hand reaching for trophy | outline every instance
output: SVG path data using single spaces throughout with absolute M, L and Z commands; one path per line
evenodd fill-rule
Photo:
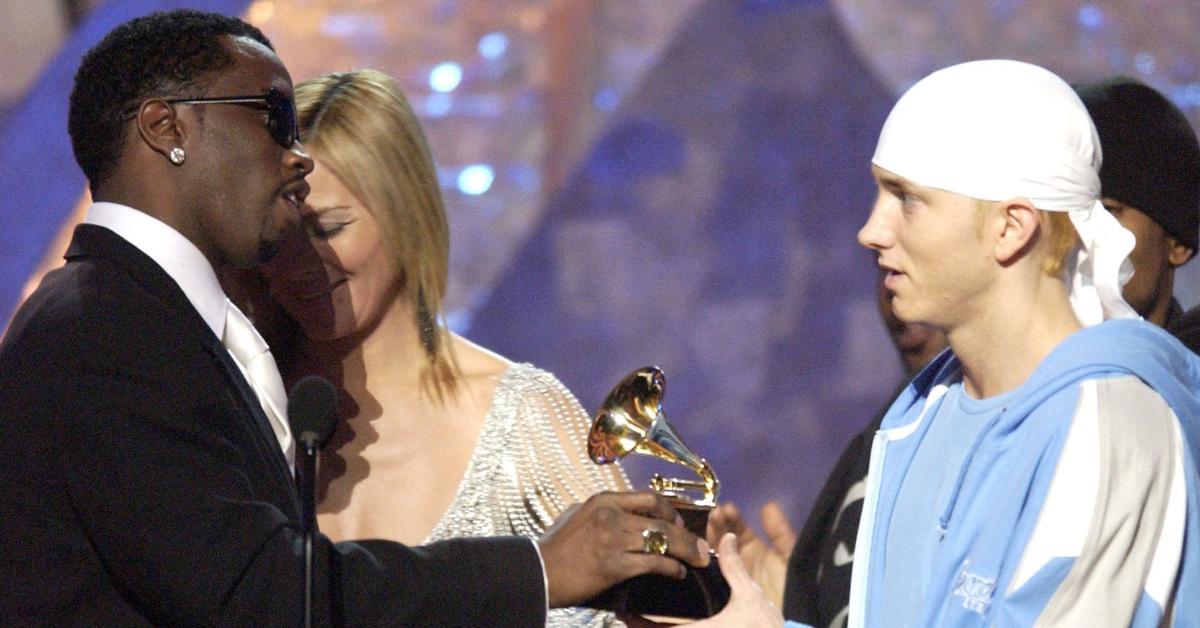
M 778 608 L 767 599 L 757 584 L 751 577 L 740 557 L 737 538 L 733 533 L 726 533 L 721 538 L 718 545 L 720 554 L 724 557 L 720 565 L 721 571 L 731 589 L 731 596 L 729 601 L 719 613 L 707 619 L 689 625 L 695 628 L 770 628 L 783 627 L 785 620 Z
M 726 502 L 713 509 L 708 520 L 707 540 L 715 547 L 726 533 L 736 534 L 739 557 L 749 574 L 762 590 L 767 599 L 777 606 L 782 606 L 788 559 L 797 540 L 797 535 L 778 502 L 770 501 L 760 510 L 760 518 L 766 539 L 759 536 L 744 520 L 734 504 Z
M 742 562 L 737 538 L 734 533 L 726 533 L 719 539 L 718 552 L 724 556 L 719 565 L 721 573 L 729 585 L 731 592 L 729 601 L 718 613 L 704 620 L 685 624 L 694 628 L 774 628 L 784 626 L 785 620 L 778 608 L 767 599 Z M 662 623 L 649 618 L 621 616 L 629 628 L 670 628 L 681 625 L 674 621 Z
M 595 494 L 585 502 L 571 507 L 537 540 L 545 565 L 550 607 L 578 605 L 618 582 L 644 574 L 654 574 L 681 579 L 687 574 L 684 563 L 695 567 L 706 567 L 710 562 L 708 544 L 684 528 L 678 515 L 666 498 L 652 492 L 622 493 Z

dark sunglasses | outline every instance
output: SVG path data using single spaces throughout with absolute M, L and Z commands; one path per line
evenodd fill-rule
M 267 114 L 267 128 L 270 135 L 277 144 L 286 149 L 290 149 L 299 137 L 298 123 L 292 101 L 276 88 L 270 88 L 264 96 L 241 96 L 186 99 L 170 99 L 164 101 L 171 104 L 230 104 L 251 105 L 260 104 L 265 105 Z

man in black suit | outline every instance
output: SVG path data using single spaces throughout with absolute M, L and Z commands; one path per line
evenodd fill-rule
M 214 269 L 254 265 L 298 216 L 313 163 L 296 139 L 290 78 L 261 31 L 235 19 L 183 10 L 134 20 L 115 29 L 83 59 L 72 95 L 69 126 L 77 159 L 97 201 L 75 233 L 63 268 L 50 274 L 17 314 L 0 348 L 0 476 L 6 481 L 0 511 L 1 618 L 14 625 L 297 625 L 303 615 L 301 510 L 287 459 L 291 441 L 284 418 L 275 415 L 250 370 L 223 345 L 241 315 L 220 290 Z M 707 564 L 707 559 L 662 498 L 640 493 L 599 495 L 563 517 L 542 539 L 459 539 L 416 548 L 380 541 L 334 544 L 319 535 L 315 544 L 314 625 L 543 625 L 546 607 L 577 604 L 627 577 L 649 572 L 683 577 L 682 563 Z M 663 530 L 671 555 L 643 553 L 643 530 Z

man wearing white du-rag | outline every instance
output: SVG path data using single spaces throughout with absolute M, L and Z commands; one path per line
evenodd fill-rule
M 876 253 L 898 318 L 944 330 L 951 348 L 924 369 L 894 403 L 875 438 L 855 557 L 848 621 L 850 626 L 1200 626 L 1200 361 L 1167 333 L 1139 319 L 1121 296 L 1134 239 L 1099 202 L 1101 148 L 1087 111 L 1068 85 L 1046 69 L 1011 60 L 965 62 L 930 74 L 902 96 L 884 124 L 871 167 L 880 192 L 858 241 Z M 734 559 L 721 561 L 735 592 L 729 608 L 699 626 L 784 625 L 783 619 L 757 592 Z M 722 557 L 735 553 L 729 537 L 722 542 Z

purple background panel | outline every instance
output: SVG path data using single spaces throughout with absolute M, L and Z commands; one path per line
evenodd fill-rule
M 681 436 L 713 465 L 723 483 L 723 496 L 750 510 L 769 499 L 780 499 L 799 522 L 844 443 L 873 416 L 899 378 L 899 366 L 875 313 L 872 257 L 854 241 L 874 196 L 868 161 L 879 129 L 894 98 L 857 57 L 825 2 L 708 2 L 698 10 L 612 118 L 586 159 L 547 209 L 542 223 L 473 318 L 471 337 L 513 358 L 531 361 L 558 374 L 592 411 L 613 384 L 632 369 L 652 363 L 666 370 L 668 385 L 663 407 Z M 647 475 L 636 462 L 630 469 L 640 485 Z

